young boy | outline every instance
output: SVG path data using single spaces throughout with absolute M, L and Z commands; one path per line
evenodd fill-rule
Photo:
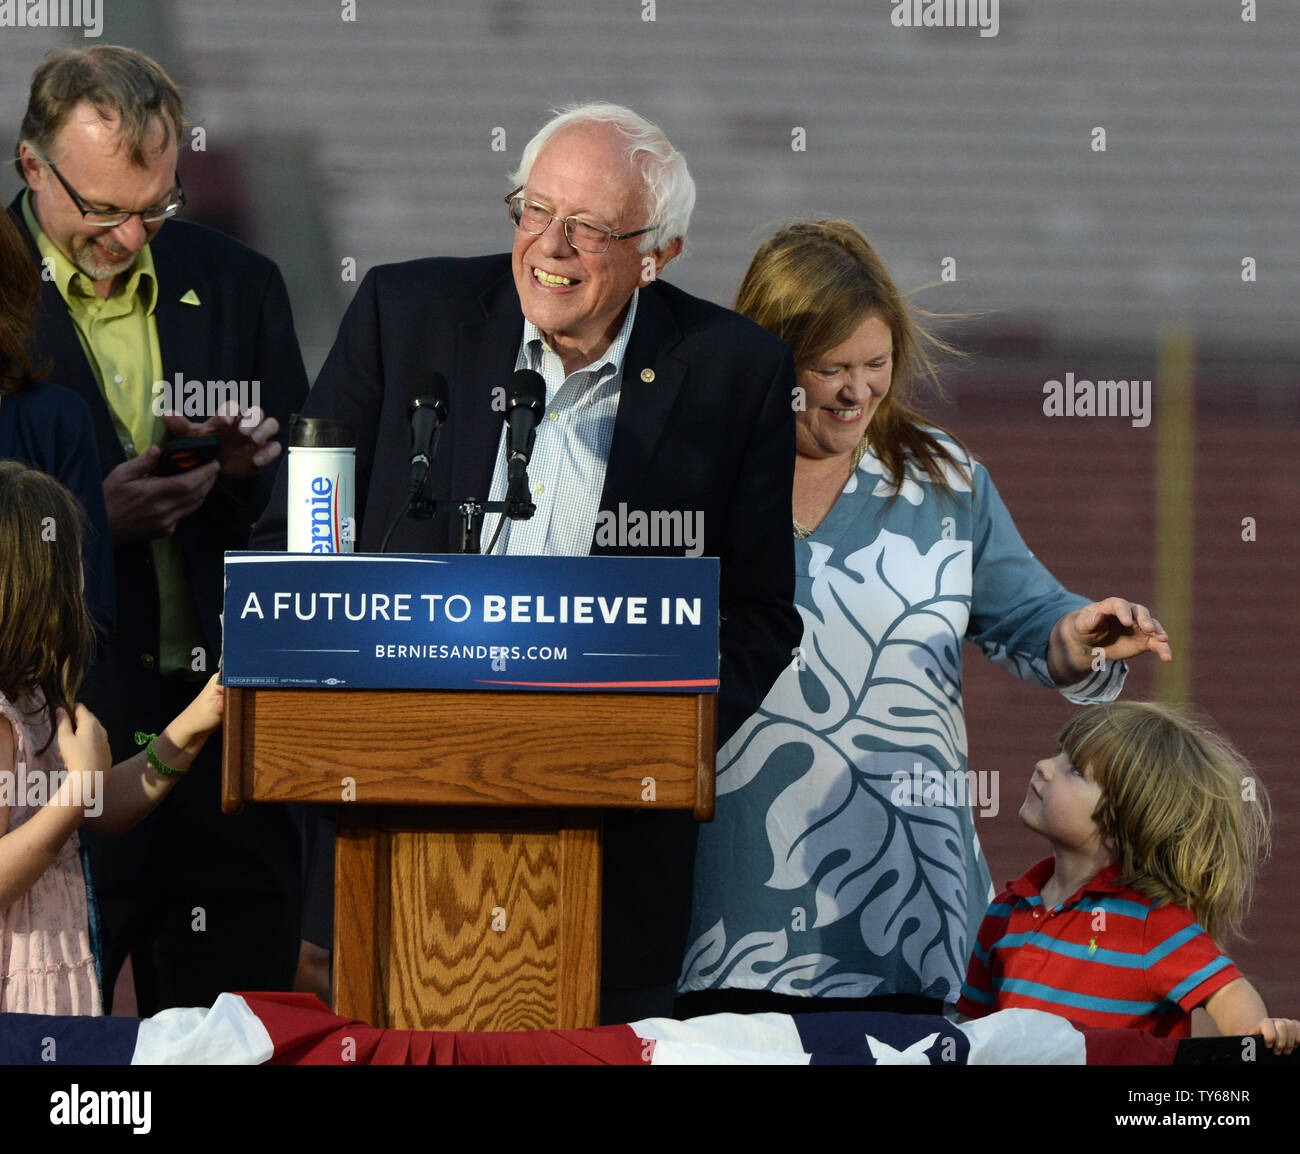
M 983 920 L 958 1005 L 960 1014 L 975 1018 L 1004 1008 L 1023 1007 L 1059 1014 L 1082 1026 L 1133 1027 L 1161 1036 L 1188 1037 L 1191 1010 L 1203 1005 L 1224 1035 L 1259 1034 L 1276 1053 L 1290 1053 L 1300 1039 L 1300 1021 L 1269 1017 L 1257 992 L 1220 950 L 1198 918 L 1218 931 L 1238 926 L 1266 834 L 1263 806 L 1244 800 L 1245 761 L 1224 740 L 1162 707 L 1119 702 L 1080 713 L 1064 728 L 1061 753 L 1037 763 L 1020 815 L 1023 824 L 1046 837 L 1054 852 L 996 897 Z

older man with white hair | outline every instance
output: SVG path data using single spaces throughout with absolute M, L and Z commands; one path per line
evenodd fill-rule
M 535 369 L 546 381 L 546 409 L 529 466 L 534 517 L 502 524 L 493 552 L 521 554 L 684 553 L 684 546 L 648 549 L 610 542 L 599 529 L 602 510 L 693 511 L 703 536 L 692 550 L 721 558 L 721 661 L 718 739 L 723 743 L 759 702 L 800 639 L 800 622 L 794 610 L 791 514 L 794 376 L 789 349 L 745 318 L 665 284 L 658 277 L 682 249 L 696 193 L 684 160 L 657 127 L 630 110 L 605 103 L 565 109 L 542 128 L 526 147 L 505 204 L 515 231 L 512 253 L 471 259 L 428 259 L 373 269 L 360 285 L 303 414 L 346 421 L 357 432 L 356 499 L 360 551 L 375 551 L 408 497 L 408 387 L 434 369 L 450 382 L 452 413 L 442 451 L 431 464 L 430 491 L 439 496 L 505 496 L 507 447 L 499 396 L 514 370 Z M 602 1016 L 608 1022 L 670 1012 L 688 919 L 695 832 L 688 814 L 606 817 Z M 399 522 L 388 549 L 403 552 L 451 552 L 455 525 L 442 515 Z M 285 479 L 283 474 L 253 544 L 274 547 L 284 542 Z M 499 529 L 490 515 L 482 536 L 489 542 Z

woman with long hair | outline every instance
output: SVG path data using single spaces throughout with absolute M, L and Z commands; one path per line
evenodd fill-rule
M 846 220 L 792 223 L 758 248 L 741 287 L 735 308 L 790 344 L 798 373 L 796 461 L 792 516 L 796 548 L 796 603 L 805 625 L 801 648 L 758 710 L 718 754 L 716 821 L 700 827 L 692 927 L 679 988 L 681 1013 L 806 1008 L 813 997 L 819 1007 L 936 1010 L 958 998 L 971 944 L 990 897 L 990 880 L 972 819 L 962 698 L 961 646 L 968 639 L 1010 671 L 1082 703 L 1110 700 L 1122 687 L 1126 658 L 1150 650 L 1171 659 L 1167 636 L 1146 608 L 1118 596 L 1094 603 L 1066 591 L 1026 548 L 987 473 L 953 436 L 916 415 L 910 394 L 949 346 L 929 334 L 866 239 Z

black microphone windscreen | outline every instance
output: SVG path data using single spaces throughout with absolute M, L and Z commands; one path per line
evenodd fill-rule
M 546 397 L 546 383 L 541 374 L 533 370 L 523 369 L 515 372 L 511 379 L 509 394 L 513 397 L 521 395 L 544 409 Z
M 421 370 L 414 375 L 408 386 L 408 413 L 413 416 L 417 408 L 431 406 L 437 412 L 439 421 L 447 419 L 449 390 L 446 380 L 440 373 L 430 370 Z
M 408 400 L 413 401 L 420 397 L 430 397 L 446 405 L 449 391 L 446 381 L 442 374 L 433 370 L 423 369 L 414 374 L 408 385 Z

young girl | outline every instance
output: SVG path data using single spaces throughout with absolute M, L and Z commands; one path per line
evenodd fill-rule
M 76 829 L 82 824 L 111 835 L 129 829 L 166 795 L 220 722 L 224 696 L 214 677 L 186 710 L 132 759 L 112 768 L 107 736 L 91 712 L 73 703 L 91 648 L 91 627 L 83 598 L 79 512 L 70 494 L 53 478 L 11 462 L 0 464 L 0 1012 L 102 1014 L 102 1002 L 91 948 L 86 889 Z
M 1203 1005 L 1224 1035 L 1258 1034 L 1278 1053 L 1290 1053 L 1300 1039 L 1300 1021 L 1269 1017 L 1261 998 L 1214 942 L 1240 932 L 1258 864 L 1268 851 L 1268 810 L 1262 788 L 1239 753 L 1227 741 L 1162 705 L 1120 702 L 1084 710 L 1064 726 L 1057 756 L 1037 763 L 1020 815 L 1022 822 L 1049 840 L 1054 852 L 996 898 L 984 918 L 957 1007 L 971 1018 L 1014 1006 L 1057 1013 L 1083 1026 L 1138 1027 L 1159 1036 L 1188 1036 L 1191 1010 Z

